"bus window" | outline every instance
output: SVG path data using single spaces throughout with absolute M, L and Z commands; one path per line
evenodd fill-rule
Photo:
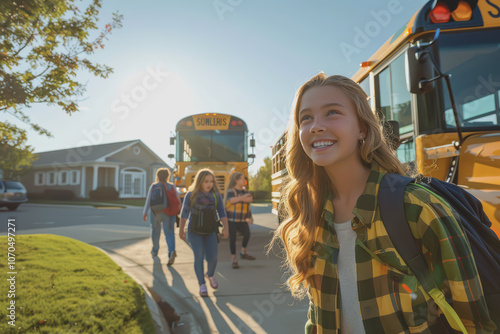
M 406 87 L 404 54 L 396 59 L 385 69 L 376 76 L 377 88 L 377 107 L 384 115 L 386 120 L 394 120 L 399 122 L 400 130 L 400 134 L 403 135 L 413 131 L 413 125 L 411 113 L 411 96 Z
M 370 98 L 371 98 L 370 93 L 370 83 L 369 76 L 367 77 L 359 83 L 359 84 L 364 91 L 368 96 Z
M 471 128 L 481 128 L 497 126 L 500 124 L 500 111 L 498 99 L 500 88 L 500 67 L 490 65 L 497 63 L 500 58 L 500 31 L 496 30 L 489 31 L 479 31 L 443 34 L 439 40 L 439 58 L 442 71 L 451 74 L 451 83 L 461 124 L 464 129 Z M 444 102 L 444 116 L 447 129 L 455 129 L 455 121 L 447 92 L 443 90 Z
M 178 148 L 184 151 L 177 154 L 180 162 L 217 161 L 226 161 L 237 162 L 246 161 L 247 157 L 246 140 L 245 132 L 239 131 L 202 130 L 201 130 L 195 131 L 182 131 L 179 135 L 179 143 Z
M 407 141 L 403 141 L 399 147 L 396 152 L 399 160 L 403 163 L 411 163 L 415 161 L 415 153 L 414 142 L 413 140 L 409 140 Z

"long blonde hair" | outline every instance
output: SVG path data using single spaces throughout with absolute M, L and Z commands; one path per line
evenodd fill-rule
M 244 176 L 244 174 L 239 172 L 234 172 L 230 177 L 226 193 L 225 194 L 224 201 L 226 204 L 229 191 L 233 190 L 236 184 L 236 181 L 241 178 L 240 177 Z
M 190 204 L 190 206 L 193 206 L 196 201 L 202 186 L 203 183 L 206 177 L 210 175 L 213 177 L 213 187 L 211 191 L 215 192 L 216 196 L 219 192 L 219 190 L 217 185 L 215 176 L 212 170 L 208 169 L 205 168 L 198 171 L 195 177 L 194 181 L 189 188 L 189 191 L 191 191 Z
M 281 237 L 287 254 L 286 264 L 292 271 L 292 275 L 288 278 L 287 283 L 293 296 L 300 298 L 304 296 L 309 283 L 304 278 L 310 266 L 310 257 L 317 227 L 321 225 L 321 214 L 326 199 L 330 191 L 330 181 L 324 168 L 315 164 L 305 153 L 299 139 L 299 111 L 304 93 L 313 87 L 332 86 L 339 88 L 352 100 L 356 108 L 357 116 L 360 126 L 366 127 L 366 136 L 359 151 L 362 162 L 368 166 L 374 161 L 390 172 L 404 174 L 404 168 L 386 141 L 378 116 L 371 110 L 365 93 L 360 86 L 350 79 L 342 76 L 336 75 L 328 77 L 323 73 L 319 73 L 303 85 L 296 93 L 293 112 L 293 120 L 288 127 L 286 152 L 287 152 L 286 166 L 289 176 L 289 181 L 284 188 L 283 202 L 287 218 L 277 229 L 271 242 L 270 247 Z

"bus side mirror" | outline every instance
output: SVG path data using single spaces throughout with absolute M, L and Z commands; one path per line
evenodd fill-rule
M 434 90 L 434 82 L 428 82 L 426 81 L 434 77 L 434 68 L 429 56 L 428 51 L 423 51 L 417 46 L 413 46 L 408 49 L 406 53 L 405 65 L 407 89 L 410 93 L 417 94 L 424 94 Z
M 177 138 L 173 137 L 170 137 L 170 144 L 171 146 L 175 145 L 175 139 Z
M 435 63 L 432 53 L 432 44 L 438 40 L 440 33 L 440 29 L 437 27 L 435 34 L 430 42 L 418 41 L 416 45 L 411 47 L 406 51 L 405 64 L 405 68 L 407 84 L 407 88 L 410 93 L 417 94 L 422 94 L 427 93 L 433 90 L 435 86 L 433 81 L 441 77 L 435 75 L 435 68 L 439 67 Z
M 255 139 L 250 139 L 250 147 L 255 147 Z
M 256 155 L 254 154 L 249 154 L 248 157 L 250 159 L 255 159 Z

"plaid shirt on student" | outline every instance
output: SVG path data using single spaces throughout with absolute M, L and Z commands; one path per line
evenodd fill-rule
M 374 162 L 363 193 L 358 200 L 353 212 L 356 216 L 352 220 L 351 225 L 359 240 L 385 263 L 380 263 L 357 243 L 355 247 L 359 306 L 366 333 L 432 333 L 437 323 L 438 309 L 431 297 L 423 289 L 396 251 L 382 222 L 377 200 L 377 195 L 380 182 L 386 171 Z M 448 207 L 441 204 L 438 198 L 418 185 L 410 184 L 406 190 L 404 201 L 407 218 L 416 241 L 426 260 L 437 286 L 441 289 L 448 300 L 453 300 L 453 307 L 470 333 L 492 333 L 496 327 L 489 317 L 475 263 L 467 240 L 457 223 L 458 215 Z M 306 333 L 340 333 L 340 293 L 337 266 L 339 243 L 332 225 L 334 215 L 331 197 L 325 203 L 323 214 L 324 220 L 323 226 L 317 228 L 311 259 L 311 268 L 306 276 L 310 286 L 308 293 L 310 300 L 309 319 L 306 325 Z
M 250 203 L 242 202 L 231 203 L 230 200 L 231 198 L 238 197 L 244 195 L 249 191 L 243 190 L 232 189 L 228 191 L 226 203 L 226 207 L 225 207 L 228 219 L 228 221 L 233 222 L 246 222 L 246 219 L 253 217 L 250 209 Z

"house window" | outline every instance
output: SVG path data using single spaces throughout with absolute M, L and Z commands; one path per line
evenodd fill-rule
M 37 172 L 36 174 L 35 172 L 35 185 L 37 186 L 41 186 L 45 185 L 45 173 L 41 172 Z
M 58 184 L 61 185 L 67 185 L 69 183 L 68 176 L 69 172 L 64 170 L 59 172 L 59 177 Z
M 56 185 L 57 182 L 56 181 L 57 172 L 53 171 L 51 172 L 47 172 L 46 177 L 46 184 L 49 185 Z
M 78 170 L 72 170 L 70 173 L 70 184 L 73 185 L 78 185 L 80 182 L 80 171 Z

